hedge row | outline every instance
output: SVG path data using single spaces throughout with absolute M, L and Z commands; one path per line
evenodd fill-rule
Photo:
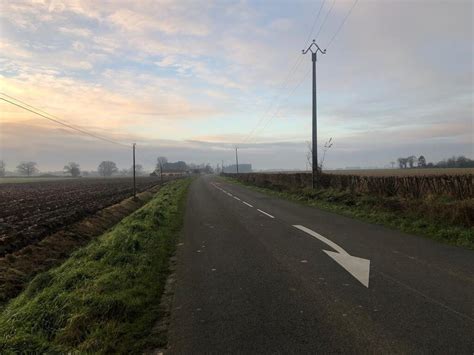
M 474 174 L 456 175 L 437 175 L 415 176 L 364 176 L 352 175 L 320 174 L 318 179 L 320 188 L 332 188 L 349 191 L 353 193 L 365 193 L 388 197 L 397 196 L 407 198 L 424 198 L 430 196 L 450 196 L 459 199 L 468 199 L 474 197 Z M 223 175 L 239 179 L 240 181 L 263 187 L 271 187 L 286 190 L 306 188 L 311 186 L 311 174 L 305 173 L 244 173 L 240 174 L 223 174 Z

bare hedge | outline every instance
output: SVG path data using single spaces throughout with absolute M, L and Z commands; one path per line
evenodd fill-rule
M 368 176 L 325 174 L 319 175 L 319 183 L 322 188 L 330 188 L 357 193 L 370 194 L 387 197 L 391 197 L 396 196 L 406 198 L 424 198 L 430 196 L 450 196 L 459 199 L 469 199 L 474 197 L 474 174 L 456 175 L 396 176 Z M 284 174 L 276 173 L 242 173 L 240 174 L 222 174 L 225 176 L 236 178 L 243 182 L 262 187 L 270 187 L 282 190 L 293 190 L 311 187 L 311 174 L 305 173 Z

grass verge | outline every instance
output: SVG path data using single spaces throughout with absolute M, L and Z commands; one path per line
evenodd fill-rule
M 473 200 L 468 200 L 463 202 L 435 200 L 429 201 L 401 201 L 395 198 L 383 198 L 361 195 L 354 195 L 348 192 L 331 189 L 323 189 L 319 190 L 305 189 L 290 191 L 284 191 L 247 184 L 236 179 L 227 177 L 220 177 L 230 182 L 239 184 L 260 192 L 318 208 L 368 222 L 382 225 L 408 233 L 416 234 L 449 244 L 474 249 L 474 228 L 450 219 L 452 208 L 458 208 L 462 211 L 456 215 L 471 214 Z M 446 211 L 446 218 L 439 218 L 442 210 Z M 466 215 L 466 219 L 472 218 Z
M 0 316 L 0 353 L 67 353 L 71 352 L 114 353 L 140 353 L 150 343 L 147 337 L 160 314 L 159 305 L 168 272 L 168 259 L 174 252 L 178 235 L 182 226 L 185 198 L 190 179 L 172 181 L 163 187 L 150 202 L 123 220 L 111 230 L 76 252 L 59 267 L 37 275 L 20 295 L 9 303 Z

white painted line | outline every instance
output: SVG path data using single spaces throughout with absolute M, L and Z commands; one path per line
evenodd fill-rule
M 275 217 L 271 215 L 266 212 L 259 209 L 256 209 L 263 214 L 264 214 L 271 218 L 275 218 Z
M 349 254 L 341 247 L 335 243 L 310 229 L 305 227 L 301 225 L 292 225 L 296 228 L 304 232 L 321 241 L 338 252 L 323 250 L 324 252 L 341 266 L 366 287 L 369 288 L 370 260 L 365 259 L 353 256 Z
M 248 206 L 253 208 L 253 205 L 250 204 L 244 201 L 242 201 L 244 204 Z
M 235 196 L 233 196 L 233 198 L 239 201 L 241 201 L 241 199 Z

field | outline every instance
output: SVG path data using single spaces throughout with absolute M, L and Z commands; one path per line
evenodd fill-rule
M 15 176 L 17 177 L 1 177 L 0 180 L 0 184 L 15 183 L 26 183 L 52 181 L 71 180 L 84 179 L 82 178 L 77 178 L 65 177 L 21 177 Z
M 49 234 L 53 233 L 66 226 L 98 211 L 106 207 L 114 204 L 132 195 L 131 178 L 95 179 L 90 179 L 64 179 L 0 184 L 0 257 L 18 250 L 32 243 L 36 243 Z M 159 183 L 157 178 L 144 177 L 137 179 L 137 191 L 143 191 Z

